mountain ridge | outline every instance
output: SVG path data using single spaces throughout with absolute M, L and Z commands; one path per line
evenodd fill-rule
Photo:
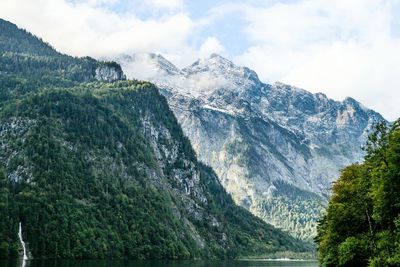
M 17 229 L 22 225 L 22 238 L 26 243 L 30 258 L 116 259 L 170 259 L 231 258 L 255 255 L 288 255 L 299 252 L 311 252 L 310 245 L 292 237 L 264 222 L 236 205 L 220 184 L 213 170 L 198 161 L 196 155 L 164 98 L 152 83 L 126 80 L 119 64 L 112 62 L 102 62 L 89 58 L 76 58 L 58 53 L 31 53 L 39 45 L 51 49 L 33 35 L 17 28 L 14 24 L 0 20 L 0 47 L 9 47 L 6 52 L 0 51 L 0 75 L 0 185 L 0 258 L 18 258 L 21 250 Z
M 228 66 L 236 71 L 243 70 L 242 72 L 250 74 L 258 83 L 262 83 L 255 71 L 245 66 L 237 66 L 230 60 L 216 53 L 213 53 L 208 57 L 199 58 L 191 64 L 183 68 L 179 68 L 161 54 L 142 52 L 144 53 L 135 53 L 132 55 L 125 54 L 114 58 L 117 62 L 121 62 L 121 65 L 127 64 L 128 62 L 133 61 L 134 62 L 136 57 L 138 56 L 147 63 L 153 63 L 155 73 L 158 71 L 164 71 L 168 72 L 168 70 L 173 69 L 173 73 L 178 74 L 188 75 L 202 71 L 207 71 L 207 67 L 211 66 L 213 67 L 212 72 L 216 72 L 219 74 L 225 74 L 226 66 Z M 317 97 L 320 96 L 331 101 L 338 103 L 354 102 L 361 106 L 366 110 L 373 111 L 372 109 L 366 107 L 358 101 L 350 96 L 346 96 L 343 100 L 335 100 L 328 97 L 325 93 L 321 92 L 312 93 L 303 88 L 291 85 L 281 81 L 276 81 L 271 84 L 263 84 L 266 85 L 275 86 L 283 89 L 288 88 L 292 91 L 299 91 L 303 93 L 311 94 Z M 151 76 L 146 79 L 150 80 L 154 77 Z M 139 62 L 141 65 L 143 62 Z
M 170 106 L 196 151 L 201 160 L 215 169 L 221 182 L 237 203 L 263 219 L 299 237 L 310 240 L 315 233 L 315 225 L 326 201 L 330 186 L 344 166 L 362 159 L 363 152 L 361 149 L 367 133 L 373 123 L 384 120 L 382 116 L 351 98 L 338 101 L 330 99 L 323 93 L 311 93 L 303 89 L 281 83 L 267 84 L 259 80 L 255 72 L 245 67 L 238 67 L 232 62 L 218 55 L 213 55 L 209 58 L 197 60 L 194 64 L 170 75 L 162 69 L 156 68 L 159 64 L 152 62 L 162 56 L 150 58 L 142 57 L 143 61 L 133 62 L 126 62 L 115 59 L 128 74 L 130 66 L 150 65 L 152 69 L 151 75 L 145 78 L 156 84 L 167 98 Z M 311 202 L 308 197 L 294 201 L 287 188 L 289 185 L 294 193 L 302 190 L 318 195 Z M 280 190 L 287 193 L 280 196 Z M 298 201 L 301 208 L 295 208 Z M 274 194 L 278 194 L 278 198 L 273 198 Z M 281 213 L 285 214 L 285 218 L 281 218 Z

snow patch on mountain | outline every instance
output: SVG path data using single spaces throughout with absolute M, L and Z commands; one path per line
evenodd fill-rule
M 149 80 L 157 85 L 167 98 L 170 106 L 201 160 L 211 166 L 216 171 L 222 184 L 231 195 L 236 202 L 267 221 L 302 238 L 309 239 L 315 232 L 315 227 L 332 183 L 339 176 L 339 170 L 352 163 L 363 160 L 363 153 L 361 147 L 372 124 L 383 119 L 381 115 L 365 107 L 352 98 L 347 98 L 343 101 L 332 100 L 322 93 L 313 94 L 305 90 L 279 82 L 268 84 L 261 82 L 256 73 L 248 68 L 237 66 L 232 62 L 216 54 L 198 60 L 186 68 L 179 69 L 159 54 L 123 56 L 118 61 L 129 78 L 140 78 Z

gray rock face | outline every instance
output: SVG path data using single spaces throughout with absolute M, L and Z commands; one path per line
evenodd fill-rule
M 100 65 L 96 68 L 95 73 L 95 79 L 99 81 L 106 82 L 113 82 L 118 80 L 122 80 L 126 79 L 126 78 L 122 71 L 120 66 L 118 64 L 112 63 L 113 62 L 109 63 L 105 63 Z
M 130 78 L 135 78 L 130 70 L 147 70 L 139 74 L 141 79 L 147 79 L 156 84 L 167 98 L 170 106 L 201 160 L 212 167 L 218 175 L 221 182 L 236 202 L 271 224 L 291 232 L 295 236 L 305 239 L 311 239 L 315 232 L 316 223 L 326 201 L 331 184 L 338 176 L 340 169 L 349 164 L 362 160 L 363 154 L 362 147 L 368 130 L 374 122 L 383 120 L 381 115 L 363 106 L 351 97 L 341 102 L 330 99 L 321 93 L 313 94 L 302 89 L 281 83 L 267 84 L 261 82 L 255 72 L 245 67 L 239 67 L 221 56 L 214 54 L 209 58 L 198 60 L 190 66 L 180 70 L 161 56 L 152 54 L 142 54 L 133 56 L 126 56 L 116 59 Z

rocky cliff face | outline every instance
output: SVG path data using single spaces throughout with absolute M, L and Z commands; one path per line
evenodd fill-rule
M 349 164 L 361 160 L 363 153 L 361 148 L 368 130 L 373 123 L 384 119 L 378 113 L 366 108 L 352 98 L 347 98 L 341 102 L 330 99 L 321 93 L 313 94 L 301 89 L 281 83 L 267 84 L 261 82 L 255 72 L 245 67 L 238 67 L 228 60 L 215 54 L 206 59 L 200 59 L 188 67 L 180 70 L 161 56 L 153 54 L 141 54 L 117 59 L 130 78 L 136 78 L 129 71 L 135 69 L 141 79 L 148 79 L 160 87 L 201 160 L 215 169 L 221 182 L 236 202 L 263 219 L 304 239 L 311 239 L 315 232 L 315 226 L 326 199 L 331 183 L 337 178 L 339 170 Z
M 106 82 L 113 82 L 118 80 L 122 80 L 126 79 L 126 78 L 121 68 L 118 64 L 111 62 L 100 62 L 100 63 L 95 70 L 95 79 L 99 81 Z

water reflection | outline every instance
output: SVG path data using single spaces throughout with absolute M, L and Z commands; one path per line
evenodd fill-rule
M 123 261 L 89 260 L 85 261 L 67 260 L 29 260 L 25 261 L 19 260 L 21 261 L 0 261 L 0 267 L 317 267 L 319 263 L 312 261 L 276 261 L 254 260 L 217 261 L 127 261 L 129 260 Z

